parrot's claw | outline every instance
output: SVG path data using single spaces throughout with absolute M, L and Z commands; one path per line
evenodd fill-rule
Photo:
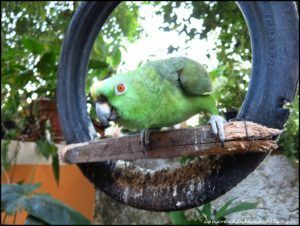
M 142 129 L 141 136 L 141 150 L 148 150 L 146 151 L 150 150 L 150 138 L 151 130 L 149 129 L 144 129 L 143 131 Z
M 220 138 L 221 145 L 224 149 L 225 134 L 224 127 L 225 122 L 226 124 L 226 120 L 222 117 L 218 115 L 212 115 L 209 121 L 210 124 L 212 128 L 213 133 Z

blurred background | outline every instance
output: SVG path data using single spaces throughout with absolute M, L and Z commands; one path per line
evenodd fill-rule
M 57 71 L 62 43 L 69 23 L 80 2 L 75 1 L 61 2 L 54 1 L 24 2 L 15 2 L 1 1 L 1 183 L 23 182 L 42 182 L 40 192 L 47 192 L 71 206 L 96 223 L 175 223 L 171 215 L 137 210 L 118 203 L 98 191 L 81 175 L 76 166 L 59 164 L 57 150 L 65 145 L 58 119 L 56 105 L 56 95 Z M 172 2 L 121 2 L 107 20 L 96 40 L 90 57 L 86 89 L 89 113 L 100 136 L 119 136 L 118 126 L 104 130 L 97 120 L 88 90 L 92 83 L 117 73 L 133 70 L 148 61 L 176 56 L 185 56 L 197 61 L 205 66 L 210 75 L 218 102 L 218 110 L 228 118 L 234 118 L 240 107 L 246 94 L 251 72 L 251 46 L 247 26 L 237 5 L 233 2 Z M 299 191 L 294 186 L 299 182 L 297 173 L 299 142 L 299 98 L 298 90 L 294 102 L 285 106 L 292 111 L 285 126 L 285 133 L 280 137 L 278 150 L 272 154 L 274 161 L 264 161 L 271 166 L 263 166 L 258 175 L 281 178 L 279 174 L 274 176 L 271 172 L 283 166 L 292 183 L 281 185 L 293 190 L 290 198 L 284 198 L 284 192 L 278 195 L 277 182 L 270 179 L 260 186 L 274 189 L 273 198 L 283 197 L 281 204 L 287 208 L 286 219 L 297 219 L 298 207 L 296 203 Z M 233 197 L 240 197 L 245 191 L 245 186 L 251 186 L 259 178 L 256 174 L 251 183 L 249 181 L 233 194 L 215 203 L 217 209 Z M 263 220 L 272 215 L 271 207 L 275 204 L 260 200 L 261 216 Z M 187 121 L 186 125 L 191 126 L 198 125 L 200 115 L 200 124 L 207 124 L 208 116 L 200 114 Z M 238 201 L 259 201 L 254 190 L 247 200 L 242 199 Z M 23 223 L 27 213 L 22 213 L 16 222 Z M 281 212 L 274 209 L 273 213 L 276 217 Z M 80 194 L 88 194 L 76 201 Z M 281 175 L 284 180 L 288 176 Z M 254 216 L 259 214 L 252 212 Z M 186 211 L 185 216 L 190 214 Z

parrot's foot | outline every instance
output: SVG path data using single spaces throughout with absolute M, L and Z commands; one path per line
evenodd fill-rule
M 221 145 L 224 149 L 225 134 L 224 129 L 224 125 L 226 122 L 226 120 L 222 117 L 218 115 L 212 115 L 209 121 L 210 125 L 211 123 L 212 130 L 215 135 L 219 137 L 221 144 Z
M 141 150 L 144 151 L 144 150 L 149 151 L 151 149 L 150 144 L 150 134 L 154 131 L 160 131 L 160 128 L 152 128 L 150 129 L 145 129 L 141 131 Z
M 141 150 L 148 150 L 146 151 L 150 150 L 150 139 L 151 129 L 144 129 L 143 131 L 142 129 L 141 136 Z

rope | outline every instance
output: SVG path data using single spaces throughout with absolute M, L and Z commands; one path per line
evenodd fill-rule
M 245 129 L 247 139 L 251 141 L 249 147 L 247 148 L 247 152 L 251 150 L 252 145 L 255 139 L 253 138 L 255 137 L 250 138 L 252 137 L 249 137 L 249 134 L 247 128 L 246 120 L 242 118 L 232 118 L 234 119 L 230 119 L 229 122 L 236 121 L 243 121 Z

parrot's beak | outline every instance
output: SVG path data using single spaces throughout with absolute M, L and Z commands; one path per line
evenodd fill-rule
M 96 103 L 96 114 L 101 123 L 104 127 L 109 127 L 109 121 L 113 121 L 117 119 L 117 114 L 114 108 L 109 105 L 109 104 L 106 100 L 106 99 L 101 97 L 101 99 L 100 97 Z
M 109 127 L 109 121 L 113 121 L 117 119 L 117 115 L 116 111 L 109 103 L 106 98 L 102 95 L 101 94 L 101 86 L 103 85 L 103 81 L 98 81 L 92 85 L 90 92 L 93 99 L 96 100 L 96 114 L 101 124 L 105 127 Z

